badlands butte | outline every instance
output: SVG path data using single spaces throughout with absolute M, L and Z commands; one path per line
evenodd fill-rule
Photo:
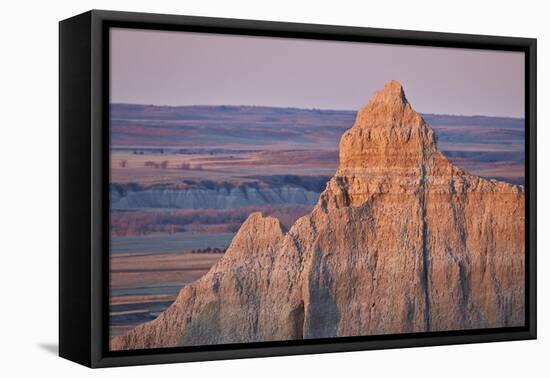
M 334 337 L 503 327 L 524 325 L 524 187 L 477 177 L 450 163 L 437 148 L 434 132 L 408 102 L 400 84 L 391 80 L 358 112 L 353 127 L 344 133 L 339 144 L 339 167 L 311 213 L 300 218 L 286 233 L 277 219 L 253 212 L 242 225 L 224 256 L 200 279 L 182 289 L 173 304 L 155 319 L 111 340 L 111 349 L 116 350 Z

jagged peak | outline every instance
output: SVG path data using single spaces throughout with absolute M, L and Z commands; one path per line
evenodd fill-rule
M 403 105 L 408 103 L 403 87 L 400 83 L 394 80 L 390 80 L 385 84 L 383 88 L 375 93 L 370 101 L 373 102 L 393 102 L 403 104 Z
M 406 97 L 403 87 L 399 82 L 392 80 L 385 84 L 383 88 L 375 92 L 365 106 L 358 111 L 354 127 L 363 128 L 373 128 L 377 127 L 390 128 L 394 128 L 399 127 L 404 128 L 408 128 L 425 123 L 422 118 L 416 111 L 415 112 L 412 108 Z
M 508 184 L 493 182 L 469 174 L 464 170 L 455 166 L 438 150 L 434 131 L 412 107 L 407 100 L 402 86 L 397 82 L 392 80 L 373 95 L 365 107 L 358 112 L 354 126 L 345 132 L 341 139 L 339 147 L 339 167 L 334 178 L 330 180 L 318 203 L 319 209 L 339 208 L 363 205 L 374 195 L 382 193 L 391 193 L 416 192 L 421 184 L 430 186 L 431 190 L 446 192 L 451 186 L 454 193 L 476 190 L 490 192 L 498 188 L 515 194 L 519 190 Z
M 257 211 L 251 213 L 241 226 L 236 236 L 237 237 L 240 235 L 246 237 L 250 233 L 254 233 L 259 231 L 267 237 L 274 238 L 279 238 L 284 235 L 284 231 L 279 219 L 271 216 L 263 216 L 261 212 Z
M 391 80 L 380 90 L 374 93 L 366 105 L 358 111 L 355 122 L 353 127 L 345 132 L 341 139 L 339 148 L 340 162 L 339 168 L 346 168 L 371 167 L 393 169 L 396 164 L 406 163 L 412 167 L 421 163 L 437 149 L 435 134 L 418 113 L 411 106 L 407 100 L 402 85 L 395 80 Z
M 277 218 L 269 216 L 265 216 L 259 211 L 254 212 L 250 213 L 248 217 L 242 225 L 242 227 L 248 228 L 249 227 L 254 227 L 260 225 L 265 225 L 272 226 L 281 230 L 281 226 L 279 221 Z
M 261 212 L 252 212 L 243 223 L 235 236 L 224 257 L 235 256 L 239 256 L 244 251 L 253 252 L 264 252 L 273 247 L 284 237 L 284 231 L 280 222 L 277 218 L 269 216 L 263 216 Z

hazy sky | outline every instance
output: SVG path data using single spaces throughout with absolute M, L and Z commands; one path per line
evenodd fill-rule
M 111 102 L 167 105 L 221 105 L 259 105 L 307 108 L 342 109 L 356 110 L 368 101 L 369 97 L 386 82 L 393 79 L 401 83 L 412 106 L 419 112 L 446 114 L 507 116 L 524 117 L 524 53 L 341 42 L 262 37 L 234 36 L 181 32 L 151 31 L 116 28 L 111 30 Z

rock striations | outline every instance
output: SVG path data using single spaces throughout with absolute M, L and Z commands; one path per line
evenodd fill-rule
M 520 326 L 524 324 L 524 194 L 522 187 L 476 177 L 453 165 L 438 151 L 434 132 L 411 107 L 400 84 L 391 80 L 358 112 L 354 126 L 343 135 L 340 144 L 340 165 L 311 214 L 300 218 L 286 234 L 276 219 L 253 212 L 241 227 L 223 258 L 201 279 L 182 289 L 174 303 L 156 319 L 111 340 L 111 348 L 116 350 L 329 337 Z

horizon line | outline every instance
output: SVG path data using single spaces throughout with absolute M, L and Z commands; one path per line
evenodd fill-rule
M 145 103 L 119 102 L 110 102 L 109 105 L 123 105 L 146 106 L 150 106 L 170 108 L 199 107 L 227 107 L 240 108 L 244 107 L 261 108 L 290 109 L 298 110 L 321 111 L 350 112 L 357 113 L 359 110 L 331 108 L 308 108 L 306 107 L 302 108 L 294 106 L 281 106 L 240 104 L 238 105 L 234 104 L 230 105 L 226 104 L 198 104 L 176 105 Z M 490 115 L 480 114 L 468 114 L 446 113 L 439 113 L 416 111 L 423 116 L 440 116 L 463 117 L 467 117 L 504 118 L 525 121 L 525 116 Z

